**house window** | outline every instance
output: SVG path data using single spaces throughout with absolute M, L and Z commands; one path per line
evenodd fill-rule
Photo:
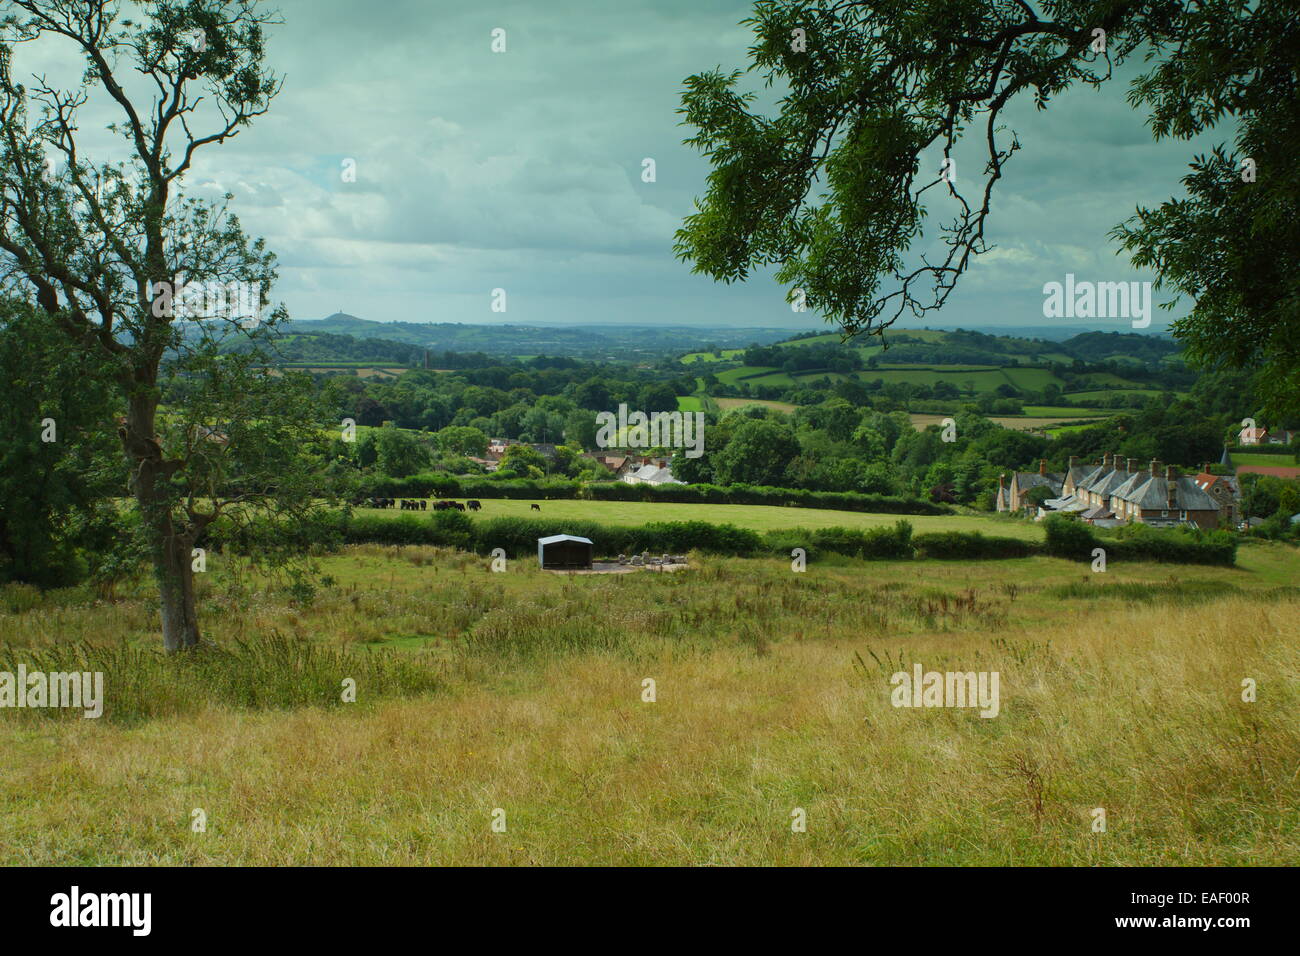
M 1161 515 L 1163 517 L 1167 517 L 1170 515 L 1169 514 L 1168 510 L 1162 510 Z

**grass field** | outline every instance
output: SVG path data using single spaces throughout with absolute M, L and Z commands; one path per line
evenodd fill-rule
M 1027 405 L 1022 407 L 1026 416 L 1052 417 L 1058 420 L 1063 420 L 1071 418 L 1093 418 L 1112 415 L 1117 411 L 1113 409 L 1100 409 L 1062 406 L 1039 406 Z
M 677 403 L 678 411 L 689 412 L 702 411 L 703 407 L 700 397 L 692 395 L 693 396 L 677 396 Z
M 1061 421 L 1061 417 L 1005 416 L 988 416 L 988 420 L 1005 428 L 1022 431 L 1031 431 L 1043 429 L 1046 425 L 1052 425 Z M 949 416 L 921 413 L 911 413 L 909 417 L 913 426 L 918 430 L 923 430 L 931 425 L 942 424 L 943 419 Z M 1050 433 L 1074 429 L 1075 425 L 1065 429 L 1052 429 Z
M 1262 466 L 1295 467 L 1297 463 L 1295 456 L 1281 455 L 1257 454 L 1232 452 L 1231 456 L 1234 466 Z
M 1088 390 L 1068 393 L 1068 397 L 1072 401 L 1093 402 L 1102 401 L 1110 397 L 1121 396 L 1132 396 L 1137 395 L 1147 397 L 1157 396 L 1163 393 L 1159 390 L 1139 388 L 1114 388 L 1108 389 Z
M 537 500 L 482 499 L 479 517 L 532 516 L 531 504 L 538 503 L 543 517 L 583 519 L 613 525 L 639 525 L 652 521 L 704 521 L 718 524 L 729 523 L 759 531 L 795 528 L 813 529 L 831 527 L 866 528 L 892 524 L 901 518 L 912 523 L 916 533 L 936 531 L 983 531 L 990 534 L 1034 540 L 1042 538 L 1041 525 L 1013 520 L 972 515 L 904 516 L 794 507 L 689 503 L 590 501 L 569 499 Z M 400 515 L 404 512 L 361 508 L 356 511 L 363 514 Z
M 722 351 L 721 358 L 713 352 L 699 352 L 689 353 L 681 357 L 681 362 L 685 364 L 691 364 L 697 362 L 703 362 L 708 363 L 731 359 L 744 354 L 745 349 L 726 349 Z
M 698 560 L 688 572 L 592 577 L 550 575 L 524 560 L 495 575 L 481 559 L 428 548 L 358 547 L 320 561 L 331 582 L 306 603 L 270 588 L 243 602 L 230 595 L 220 566 L 200 581 L 201 613 L 210 638 L 227 648 L 275 631 L 292 645 L 337 650 L 297 657 L 296 681 L 338 686 L 350 654 L 426 672 L 433 683 L 421 691 L 362 677 L 356 703 L 248 704 L 244 686 L 263 688 L 261 671 L 223 663 L 239 679 L 195 684 L 195 695 L 164 692 L 190 665 L 140 659 L 131 682 L 110 666 L 105 688 L 155 703 L 148 717 L 90 720 L 7 709 L 0 716 L 6 770 L 0 777 L 0 839 L 8 864 L 750 864 L 1295 865 L 1300 859 L 1299 619 L 1296 592 L 1266 590 L 1298 576 L 1295 550 L 1252 545 L 1239 571 L 1137 564 L 1092 576 L 1085 565 L 1047 559 L 943 564 L 820 562 L 797 575 L 784 560 Z M 32 653 L 83 640 L 91 653 L 151 639 L 153 613 L 144 595 L 101 607 L 65 594 L 15 612 L 0 607 L 9 652 Z M 999 716 L 985 720 L 971 710 L 892 708 L 889 676 L 916 663 L 933 670 L 997 670 L 1001 686 Z M 1258 680 L 1258 702 L 1240 701 L 1242 676 Z M 1107 810 L 1106 832 L 1091 832 L 1095 807 Z M 794 809 L 807 813 L 807 833 L 791 832 Z M 206 812 L 206 833 L 190 829 L 194 808 Z M 493 812 L 504 813 L 506 832 L 492 832 Z M 654 702 L 642 699 L 645 679 L 654 680 Z
M 785 414 L 793 412 L 798 406 L 786 402 L 741 398 L 718 398 L 714 400 L 721 410 L 726 410 L 756 405 L 774 409 Z

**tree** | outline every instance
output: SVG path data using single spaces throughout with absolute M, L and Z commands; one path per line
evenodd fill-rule
M 1300 407 L 1300 312 L 1296 280 L 1300 246 L 1300 185 L 1290 171 L 1300 142 L 1300 10 L 1292 0 L 1199 3 L 1191 0 L 1081 0 L 1032 4 L 1022 0 L 759 0 L 747 24 L 756 32 L 749 69 L 763 84 L 786 90 L 771 117 L 753 109 L 755 92 L 738 88 L 743 72 L 715 70 L 687 77 L 681 112 L 696 132 L 688 141 L 712 162 L 706 194 L 677 233 L 676 254 L 702 272 L 724 282 L 744 280 L 754 268 L 776 264 L 778 281 L 798 289 L 808 305 L 850 333 L 879 333 L 901 316 L 941 309 L 962 274 L 988 249 L 984 236 L 996 185 L 1020 144 L 1003 117 L 1012 100 L 1032 98 L 1040 108 L 1077 83 L 1101 88 L 1112 77 L 1112 68 L 1137 53 L 1153 63 L 1128 89 L 1130 105 L 1148 109 L 1153 136 L 1187 138 L 1225 123 L 1235 124 L 1236 148 L 1197 158 L 1185 183 L 1189 198 L 1139 213 L 1115 232 L 1136 265 L 1156 268 L 1160 281 L 1194 300 L 1174 329 L 1193 360 L 1210 367 L 1261 368 L 1267 375 L 1262 389 L 1278 409 Z M 968 137 L 982 151 L 983 168 L 953 175 L 949 160 Z M 919 242 L 930 212 L 939 217 L 938 241 Z M 928 152 L 943 159 L 922 170 L 921 156 Z
M 0 448 L 0 581 L 23 580 L 43 586 L 71 584 L 86 570 L 74 549 L 83 542 L 72 531 L 87 530 L 85 519 L 103 517 L 94 506 L 121 480 L 115 445 L 97 425 L 112 414 L 111 394 L 98 376 L 86 375 L 80 361 L 64 347 L 63 335 L 43 313 L 20 302 L 0 299 L 0 433 L 5 436 Z
M 409 433 L 393 427 L 378 430 L 375 439 L 376 463 L 379 470 L 390 477 L 401 478 L 417 473 L 429 463 L 429 454 L 426 446 Z
M 546 471 L 547 465 L 545 457 L 538 451 L 529 445 L 525 444 L 512 444 L 507 447 L 499 466 L 499 470 L 513 472 L 525 477 L 543 477 Z
M 311 500 L 297 451 L 313 427 L 302 376 L 273 380 L 259 368 L 256 351 L 230 356 L 220 346 L 232 336 L 262 343 L 284 315 L 282 307 L 262 319 L 276 275 L 274 255 L 247 237 L 227 205 L 183 197 L 179 186 L 201 148 L 227 142 L 267 110 L 281 83 L 264 65 L 266 25 L 276 21 L 250 0 L 202 3 L 156 0 L 131 5 L 129 18 L 110 0 L 9 0 L 0 23 L 0 274 L 9 288 L 22 288 L 63 333 L 65 347 L 112 383 L 125 408 L 118 434 L 159 590 L 164 648 L 172 652 L 199 644 L 190 550 L 220 515 L 239 521 L 258 507 L 289 515 Z M 86 62 L 79 84 L 64 90 L 37 76 L 26 86 L 14 74 L 15 58 L 26 44 L 68 42 Z M 92 96 L 107 103 L 118 118 L 108 129 L 124 139 L 128 161 L 96 164 L 81 149 L 79 110 Z M 202 385 L 182 390 L 184 404 L 158 416 L 163 393 L 186 381 Z
M 790 462 L 799 454 L 799 445 L 791 427 L 766 420 L 748 420 L 738 425 L 714 464 L 716 480 L 723 484 L 744 483 L 766 485 L 780 485 Z
M 480 457 L 486 453 L 488 438 L 481 430 L 472 427 L 450 426 L 439 431 L 435 437 L 438 448 L 445 454 Z
M 648 415 L 658 412 L 672 412 L 678 409 L 677 393 L 670 384 L 659 383 L 645 385 L 638 394 L 639 410 Z

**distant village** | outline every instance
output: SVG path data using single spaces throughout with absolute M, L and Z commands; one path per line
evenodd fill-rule
M 684 483 L 671 476 L 671 456 L 651 456 L 628 454 L 621 455 L 584 453 L 583 457 L 596 461 L 610 471 L 614 477 L 629 484 L 644 484 L 659 485 Z M 472 457 L 469 460 L 481 466 L 488 472 L 496 471 L 510 446 L 524 444 L 535 450 L 549 462 L 555 462 L 558 454 L 555 444 L 541 443 L 526 443 L 511 439 L 491 438 L 488 443 L 484 458 Z
M 1191 525 L 1209 530 L 1221 527 L 1246 528 L 1241 512 L 1241 487 L 1237 476 L 1212 473 L 1212 465 L 1206 461 L 1196 474 L 1182 474 L 1179 469 L 1156 460 L 1144 463 L 1107 452 L 1099 461 L 1084 463 L 1072 456 L 1064 473 L 1047 471 L 1047 460 L 1040 460 L 1038 471 L 1001 474 L 995 508 L 998 512 L 1030 515 L 1038 521 L 1053 513 L 1072 515 L 1098 527 L 1112 527 L 1136 522 L 1156 527 Z M 1240 446 L 1290 445 L 1295 437 L 1291 431 L 1271 435 L 1265 428 L 1242 428 L 1238 438 Z M 1238 473 L 1271 474 L 1300 470 L 1250 465 L 1234 469 Z M 1231 456 L 1226 446 L 1219 465 L 1231 466 Z

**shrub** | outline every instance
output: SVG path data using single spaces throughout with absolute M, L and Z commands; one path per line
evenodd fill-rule
M 871 559 L 907 559 L 913 557 L 912 536 L 912 525 L 908 522 L 900 520 L 892 526 L 867 529 L 852 529 L 839 527 L 819 529 L 812 532 L 812 543 L 815 548 L 847 555 Z
M 942 532 L 917 535 L 913 541 L 920 557 L 933 559 L 990 560 L 1028 557 L 1039 550 L 1035 544 L 1017 538 L 986 536 L 979 532 Z
M 1133 524 L 1121 528 L 1117 539 L 1104 543 L 1109 555 L 1136 560 L 1147 560 L 1171 563 L 1219 565 L 1234 566 L 1238 542 L 1235 536 L 1225 531 L 1205 531 L 1195 528 L 1182 527 L 1166 530 L 1159 530 L 1140 524 Z
M 1077 560 L 1091 560 L 1093 550 L 1099 545 L 1090 527 L 1075 519 L 1057 514 L 1047 516 L 1044 522 L 1046 537 L 1045 550 L 1051 556 Z

